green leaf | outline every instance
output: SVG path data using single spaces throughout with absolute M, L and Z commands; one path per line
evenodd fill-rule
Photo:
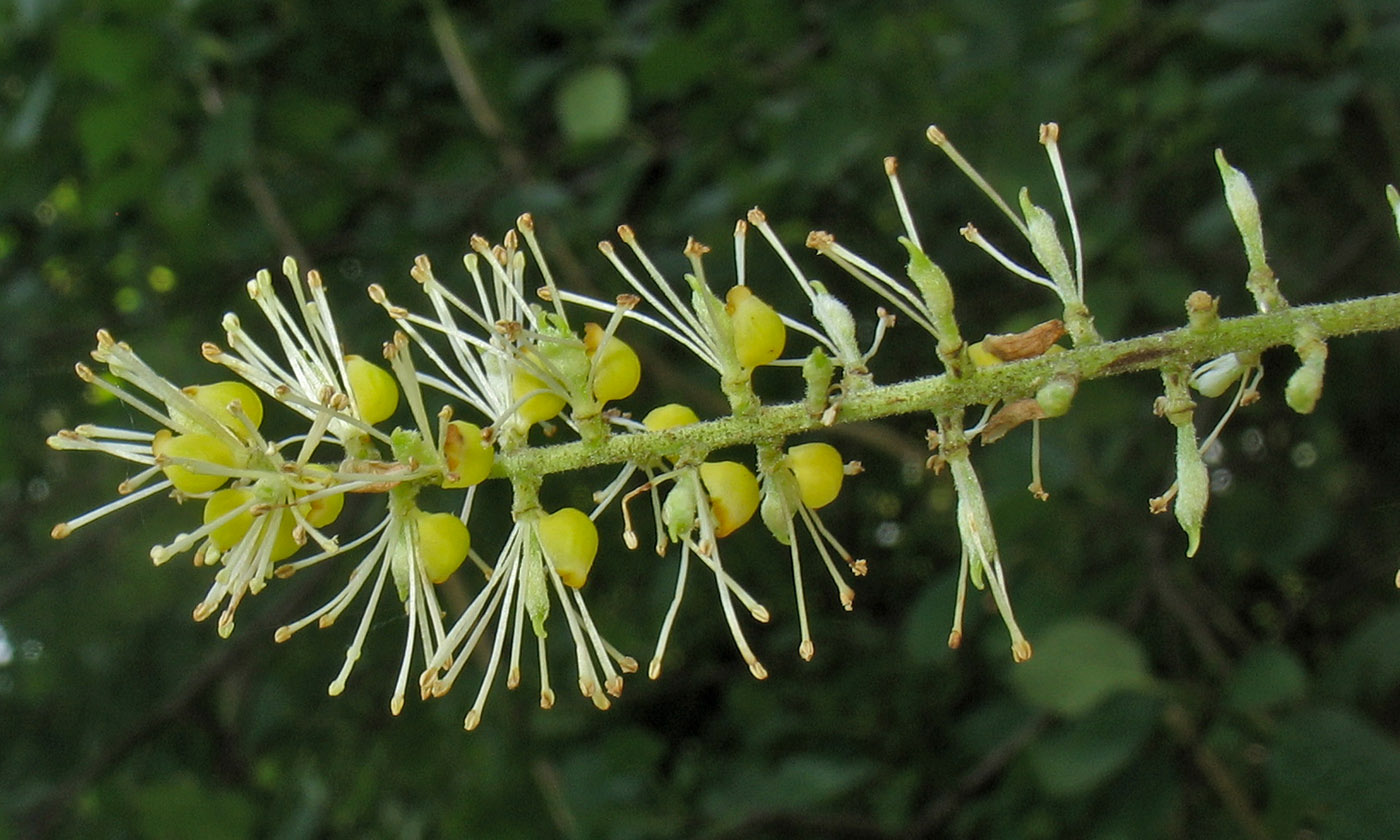
M 1261 710 L 1298 701 L 1306 694 L 1308 686 L 1308 673 L 1295 654 L 1285 648 L 1267 646 L 1252 650 L 1236 668 L 1226 692 L 1227 699 L 1231 706 L 1240 711 Z
M 1395 747 L 1393 735 L 1342 709 L 1310 709 L 1282 722 L 1272 751 L 1270 765 L 1271 804 L 1277 821 L 1286 823 L 1290 830 L 1279 830 L 1277 836 L 1288 836 L 1297 828 L 1319 829 L 1318 837 L 1400 837 L 1400 812 L 1394 804 L 1395 791 L 1400 788 L 1400 750 Z
M 1060 622 L 1042 633 L 1034 642 L 1034 657 L 1012 669 L 1012 683 L 1025 700 L 1035 706 L 1070 717 L 1082 715 L 1110 696 L 1121 691 L 1148 691 L 1152 685 L 1145 654 L 1139 642 L 1116 626 L 1096 618 L 1076 618 Z
M 194 778 L 178 777 L 143 786 L 134 796 L 140 836 L 156 840 L 200 837 L 209 840 L 232 840 L 252 836 L 255 817 L 250 801 L 234 792 L 205 789 Z
M 1093 712 L 1075 720 L 1067 721 L 1038 738 L 1027 751 L 1031 766 L 1043 791 L 1052 796 L 1077 796 L 1093 790 L 1126 765 L 1155 728 L 1158 717 L 1158 700 L 1140 695 L 1121 694 L 1095 707 Z
M 703 805 L 704 810 L 722 824 L 737 822 L 752 814 L 774 811 L 802 811 L 820 807 L 861 787 L 875 774 L 877 766 L 873 761 L 855 756 L 839 756 L 812 754 L 791 755 L 774 765 L 747 764 L 736 767 L 726 783 L 710 787 Z
M 563 83 L 556 96 L 555 109 L 561 131 L 572 142 L 578 144 L 597 142 L 610 139 L 618 134 L 627 122 L 629 109 L 629 94 L 627 80 L 618 69 L 610 65 L 599 65 L 576 72 Z
M 1356 701 L 1360 700 L 1381 701 L 1400 683 L 1400 607 L 1394 607 L 1384 612 L 1378 612 L 1357 628 L 1341 646 L 1319 680 L 1319 689 L 1325 696 L 1341 701 Z

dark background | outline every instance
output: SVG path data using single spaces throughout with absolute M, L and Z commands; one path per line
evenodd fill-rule
M 254 320 L 242 281 L 291 252 L 326 275 L 352 352 L 373 353 L 391 328 L 360 290 L 372 281 L 410 299 L 412 257 L 426 252 L 452 284 L 472 232 L 497 240 L 522 210 L 533 211 L 564 283 L 611 296 L 620 286 L 593 246 L 625 220 L 671 268 L 688 233 L 716 247 L 709 268 L 724 283 L 733 219 L 759 204 L 798 252 L 807 229 L 824 228 L 892 271 L 903 264 L 880 157 L 897 154 L 927 250 L 951 273 L 967 335 L 1018 328 L 1055 313 L 1047 292 L 1006 276 L 956 233 L 970 219 L 1019 258 L 1009 227 L 922 135 L 935 121 L 1008 197 L 1021 185 L 1058 213 L 1036 124 L 1058 120 L 1088 254 L 1087 298 L 1108 338 L 1180 325 L 1185 295 L 1200 287 L 1220 296 L 1223 314 L 1249 313 L 1242 248 L 1225 209 L 1211 153 L 1218 146 L 1254 180 L 1283 294 L 1299 304 L 1394 291 L 1400 247 L 1382 188 L 1400 174 L 1400 22 L 1389 0 L 1201 2 L 647 2 L 323 3 L 3 0 L 0 14 L 0 437 L 10 450 L 0 470 L 0 837 L 1119 837 L 1399 837 L 1400 608 L 1393 580 L 1400 556 L 1395 336 L 1334 340 L 1318 413 L 1296 417 L 1280 399 L 1292 353 L 1267 354 L 1263 401 L 1241 412 L 1224 435 L 1201 552 L 1188 562 L 1176 523 L 1145 505 L 1172 481 L 1172 429 L 1150 413 L 1158 378 L 1144 375 L 1085 385 L 1071 415 L 1044 427 L 1048 504 L 1026 494 L 1028 431 L 975 454 L 995 516 L 1019 618 L 1037 647 L 1036 669 L 1013 665 L 990 602 L 974 597 L 964 649 L 946 650 L 958 557 L 950 479 L 924 475 L 921 418 L 841 430 L 828 438 L 868 468 L 826 515 L 833 529 L 871 565 L 852 614 L 843 613 L 816 563 L 807 570 L 818 656 L 799 661 L 787 556 L 753 525 L 725 545 L 730 567 L 775 613 L 750 635 L 773 676 L 754 682 L 730 644 L 708 580 L 695 576 L 659 683 L 636 677 L 606 714 L 564 689 L 553 712 L 538 711 L 531 681 L 515 696 L 498 687 L 478 732 L 460 730 L 477 681 L 392 719 L 387 709 L 404 622 L 386 607 L 344 697 L 326 697 L 353 623 L 272 645 L 271 630 L 337 590 L 348 565 L 281 583 L 244 606 L 232 640 L 189 620 L 208 578 L 181 560 L 156 570 L 146 551 L 199 516 L 155 501 L 54 543 L 48 528 L 110 497 L 124 468 L 105 458 L 47 450 L 44 435 L 82 421 L 133 419 L 87 400 L 71 369 L 106 326 L 181 383 L 211 378 L 197 351 L 230 308 Z M 588 592 L 594 614 L 615 642 L 645 662 L 673 584 L 674 560 L 627 552 L 606 519 L 604 549 Z M 649 365 L 632 411 L 681 397 L 715 414 L 683 356 L 637 335 Z M 884 382 L 933 371 L 928 339 L 908 325 L 892 333 L 874 368 Z M 753 283 L 797 315 L 804 305 L 755 239 Z M 873 302 L 805 253 L 804 266 L 850 298 L 867 331 Z M 508 515 L 502 499 L 472 520 L 478 546 L 500 540 Z M 582 500 L 606 475 L 549 484 L 555 496 Z M 464 69 L 478 83 L 481 107 L 458 95 Z

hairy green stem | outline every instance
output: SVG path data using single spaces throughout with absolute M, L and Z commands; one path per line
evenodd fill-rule
M 1340 302 L 1303 306 L 1219 321 L 1206 330 L 1185 327 L 1136 338 L 1080 347 L 1060 353 L 977 370 L 958 380 L 940 374 L 890 385 L 873 386 L 843 397 L 835 422 L 851 422 L 919 412 L 944 413 L 963 406 L 1026 397 L 1054 376 L 1067 376 L 1080 381 L 1172 366 L 1190 365 L 1228 353 L 1256 354 L 1270 348 L 1294 344 L 1300 328 L 1306 327 L 1322 338 L 1400 329 L 1400 293 Z M 614 436 L 602 442 L 572 442 L 499 455 L 495 475 L 538 476 L 621 462 L 651 463 L 679 451 L 705 452 L 725 447 L 770 440 L 825 427 L 803 402 L 762 407 L 741 418 L 732 417 L 661 431 Z

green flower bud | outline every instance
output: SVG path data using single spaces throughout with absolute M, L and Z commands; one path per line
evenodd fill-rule
M 784 504 L 784 492 L 786 481 L 781 484 L 774 477 L 764 483 L 759 515 L 765 526 L 777 541 L 783 545 L 791 545 L 792 533 L 791 523 L 792 511 L 790 504 Z
M 1036 393 L 1035 400 L 1047 418 L 1060 417 L 1067 413 L 1077 391 L 1077 380 L 1068 376 L 1056 376 L 1039 388 Z
M 1310 414 L 1314 409 L 1322 393 L 1324 374 L 1324 358 L 1316 358 L 1305 361 L 1290 377 L 1285 388 L 1285 399 L 1288 406 L 1298 414 Z
M 857 342 L 855 321 L 847 306 L 837 298 L 826 291 L 822 284 L 813 281 L 812 285 L 816 293 L 812 300 L 813 314 L 825 331 L 835 348 L 841 363 L 845 366 L 855 366 L 861 363 L 861 353 Z
M 1176 459 L 1178 494 L 1175 501 L 1174 512 L 1180 526 L 1188 537 L 1187 557 L 1193 557 L 1198 549 L 1204 515 L 1209 499 L 1209 473 L 1199 451 L 1194 427 L 1189 421 L 1177 426 L 1177 444 Z
M 694 527 L 698 511 L 695 495 L 689 481 L 677 481 L 665 497 L 662 508 L 662 520 L 672 541 L 680 542 Z
M 834 373 L 834 366 L 831 360 L 819 346 L 814 348 L 804 361 L 802 370 L 806 386 L 804 404 L 810 414 L 818 417 L 825 411 Z
M 953 317 L 954 299 L 951 285 L 942 269 L 930 260 L 918 245 L 903 236 L 899 240 L 911 257 L 905 271 L 920 293 L 934 320 L 934 326 L 938 329 L 940 341 L 954 343 L 960 340 Z
M 1027 189 L 1021 188 L 1019 195 L 1019 200 L 1027 225 L 1027 237 L 1034 255 L 1047 272 L 1059 291 L 1061 298 L 1067 301 L 1078 297 L 1077 287 L 1066 252 L 1057 234 L 1053 218 L 1046 210 L 1031 203 Z

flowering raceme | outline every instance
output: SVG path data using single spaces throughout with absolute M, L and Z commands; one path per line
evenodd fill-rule
M 242 601 L 312 565 L 337 563 L 344 585 L 321 606 L 275 632 L 279 643 L 312 625 L 329 628 L 354 604 L 362 612 L 329 693 L 345 689 L 385 596 L 396 599 L 408 622 L 389 707 L 399 713 L 414 674 L 421 698 L 443 696 L 484 650 L 484 674 L 464 727 L 476 728 L 503 663 L 510 690 L 522 683 L 521 655 L 534 636 L 542 707 L 556 702 L 546 640 L 569 639 L 579 693 L 606 710 L 638 662 L 608 642 L 586 599 L 596 566 L 618 559 L 597 522 L 612 505 L 619 507 L 627 549 L 641 546 L 634 509 L 646 497 L 657 555 L 676 554 L 676 583 L 646 672 L 658 679 L 694 559 L 708 571 L 738 655 L 759 680 L 769 674 L 748 641 L 736 603 L 762 624 L 771 611 L 740 582 L 748 568 L 777 556 L 724 557 L 720 546 L 756 516 L 791 561 L 801 659 L 815 656 L 801 552 L 814 549 L 848 611 L 857 593 L 846 577 L 871 572 L 822 521 L 862 465 L 847 461 L 823 432 L 840 423 L 910 412 L 931 413 L 929 469 L 952 473 L 962 565 L 948 645 L 960 646 L 969 580 L 1003 618 L 1016 662 L 1031 658 L 1032 646 L 1013 615 L 1007 574 L 971 449 L 1031 423 L 1031 493 L 1047 500 L 1038 465 L 1040 422 L 1067 414 L 1081 380 L 1132 369 L 1161 368 L 1165 392 L 1156 409 L 1175 426 L 1177 481 L 1151 508 L 1173 507 L 1193 554 L 1199 542 L 1210 487 L 1201 457 L 1235 409 L 1259 398 L 1259 343 L 1230 348 L 1214 297 L 1197 291 L 1188 302 L 1190 349 L 1157 363 L 1147 350 L 1102 341 L 1085 300 L 1085 259 L 1054 123 L 1040 127 L 1072 242 L 1063 246 L 1052 215 L 1020 191 L 1015 212 L 934 126 L 927 137 L 984 190 L 1023 238 L 1039 269 L 1026 268 L 967 224 L 962 234 L 1012 275 L 1053 291 L 1064 312 L 1030 330 L 967 342 L 955 313 L 952 283 L 923 249 L 892 157 L 884 168 L 903 227 L 904 273 L 897 277 L 817 230 L 805 240 L 836 277 L 823 282 L 801 267 L 757 207 L 735 225 L 733 277 L 713 286 L 704 259 L 711 249 L 691 239 L 683 250 L 690 271 L 668 279 L 626 224 L 598 248 L 627 290 L 608 301 L 558 287 L 527 213 L 495 244 L 474 235 L 462 283 L 440 281 L 426 256 L 410 270 L 425 299 L 421 311 L 392 301 L 381 285 L 368 290 L 395 326 L 378 353 L 347 348 L 317 273 L 283 263 L 291 304 L 263 270 L 246 286 L 272 340 L 260 342 L 234 313 L 223 317 L 226 347 L 204 343 L 201 356 L 228 373 L 185 387 L 164 378 L 128 346 L 101 330 L 93 356 L 108 372 L 77 365 L 78 377 L 146 418 L 142 428 L 81 425 L 48 438 L 52 448 L 101 452 L 136 465 L 112 501 L 53 528 L 56 539 L 153 495 L 200 509 L 190 528 L 149 552 L 158 565 L 186 551 L 214 577 L 193 618 L 218 614 L 218 633 L 227 637 Z M 706 422 L 681 403 L 648 404 L 644 360 L 632 346 L 642 328 L 689 351 L 711 371 L 730 413 Z M 1221 155 L 1217 159 L 1250 265 L 1249 285 L 1263 319 L 1291 315 L 1265 259 L 1254 194 Z M 940 370 L 907 382 L 879 385 L 874 361 L 897 317 L 930 336 Z M 1320 394 L 1329 326 L 1314 316 L 1286 336 L 1304 364 L 1288 385 L 1288 404 L 1308 412 Z M 811 322 L 774 308 L 779 292 L 748 277 L 745 248 L 755 228 L 810 304 Z M 593 494 L 593 508 L 547 507 L 541 500 L 549 477 L 607 464 L 620 465 L 615 477 Z M 474 541 L 470 521 L 492 486 L 509 491 L 511 528 L 498 547 Z M 1240 383 L 1216 429 L 1198 441 L 1189 388 L 1213 399 Z M 855 313 L 832 290 L 850 277 L 878 296 L 865 343 Z M 766 406 L 758 386 L 799 370 L 804 399 Z M 343 524 L 372 518 L 341 516 L 349 500 L 382 505 L 382 513 L 358 534 Z M 469 593 L 461 612 L 451 616 L 437 588 L 453 579 Z M 264 429 L 286 427 L 290 416 L 294 433 L 273 438 Z

